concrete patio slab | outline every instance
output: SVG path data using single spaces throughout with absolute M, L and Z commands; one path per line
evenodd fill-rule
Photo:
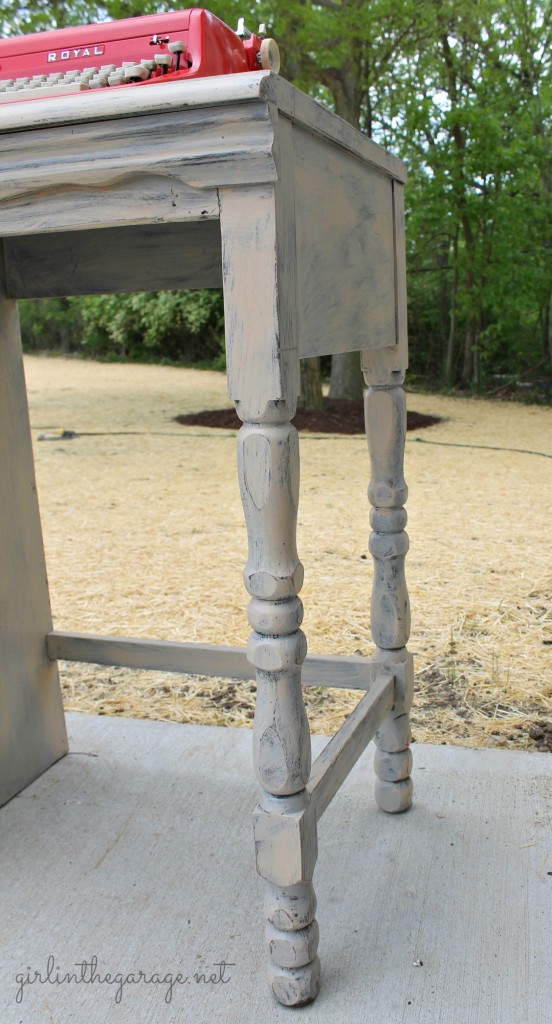
M 0 1018 L 6 1024 L 159 1024 L 280 1021 L 414 1024 L 544 1024 L 552 1018 L 552 758 L 548 754 L 414 745 L 415 806 L 405 816 L 390 817 L 377 810 L 373 796 L 372 756 L 364 754 L 320 822 L 316 882 L 324 985 L 316 1003 L 300 1010 L 284 1009 L 272 999 L 264 979 L 262 883 L 255 875 L 251 819 L 257 789 L 251 766 L 250 731 L 69 714 L 70 753 L 0 810 L 1 861 Z M 315 736 L 313 746 L 317 754 L 326 740 Z

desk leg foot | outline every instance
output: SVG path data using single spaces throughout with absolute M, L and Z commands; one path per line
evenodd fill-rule
M 299 1007 L 314 1001 L 320 989 L 320 959 L 316 956 L 314 961 L 303 967 L 296 969 L 286 969 L 271 967 L 269 974 L 269 981 L 273 994 L 282 1005 Z
M 317 829 L 315 808 L 306 789 L 311 767 L 310 733 L 301 689 L 301 666 L 306 655 L 306 640 L 300 629 L 303 611 L 298 595 L 304 575 L 296 550 L 296 525 L 299 478 L 298 434 L 285 416 L 290 411 L 275 403 L 263 414 L 263 422 L 246 422 L 238 436 L 238 464 L 241 494 L 248 532 L 249 556 L 244 575 L 245 585 L 250 595 L 249 620 L 253 630 L 248 643 L 248 659 L 256 667 L 257 695 L 253 737 L 255 772 L 263 791 L 253 817 L 257 870 L 268 884 L 265 942 L 270 961 L 269 976 L 272 993 L 285 1006 L 300 1006 L 313 1000 L 319 991 L 320 963 L 317 956 L 318 926 L 315 917 L 316 903 L 312 882 L 317 853 Z
M 312 882 L 305 877 L 312 874 L 316 857 L 316 838 L 314 814 L 304 796 L 300 793 L 296 799 L 280 800 L 281 806 L 270 807 L 270 800 L 263 796 L 255 814 L 255 843 L 257 855 L 257 870 L 268 883 L 265 907 L 267 919 L 265 934 L 265 944 L 269 959 L 269 981 L 272 992 L 278 1001 L 287 1006 L 302 1005 L 315 999 L 320 987 L 320 964 L 317 954 L 319 935 L 318 925 L 315 918 L 316 900 Z M 299 876 L 306 880 L 295 881 Z
M 379 807 L 388 813 L 399 813 L 408 809 L 412 803 L 413 784 L 410 774 L 412 767 L 412 754 L 409 748 L 411 737 L 408 713 L 394 717 L 391 713 L 384 721 L 376 733 L 375 739 L 376 749 L 374 764 L 377 777 L 375 790 L 376 800 Z
M 265 933 L 266 948 L 270 959 L 269 972 L 269 981 L 272 992 L 279 1002 L 288 1006 L 301 1006 L 315 999 L 320 987 L 320 962 L 317 954 L 319 934 L 317 921 L 314 916 L 316 908 L 316 896 L 311 882 L 304 882 L 285 888 L 269 885 L 265 904 L 268 921 Z

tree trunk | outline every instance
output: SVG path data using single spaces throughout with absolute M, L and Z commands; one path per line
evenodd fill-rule
M 464 242 L 464 251 L 466 264 L 465 281 L 465 291 L 468 303 L 468 308 L 464 348 L 464 358 L 461 379 L 461 387 L 467 387 L 472 377 L 474 368 L 474 351 L 478 340 L 480 319 L 477 308 L 478 304 L 476 297 L 476 285 L 474 269 L 474 241 L 471 222 L 467 214 L 462 213 L 462 226 Z
M 453 374 L 454 357 L 456 346 L 457 301 L 458 281 L 458 257 L 459 225 L 457 225 L 453 241 L 453 275 L 450 300 L 450 323 L 445 356 L 444 379 L 446 385 L 451 386 Z
M 479 329 L 476 317 L 472 314 L 469 314 L 466 329 L 464 343 L 464 359 L 461 380 L 461 387 L 466 388 L 472 383 L 476 388 L 478 383 L 477 347 L 479 338 Z
M 329 398 L 334 399 L 355 399 L 363 397 L 364 381 L 361 369 L 360 356 L 359 352 L 348 353 L 335 355 L 332 358 L 331 376 Z
M 298 407 L 304 409 L 314 411 L 323 409 L 323 400 L 321 374 L 320 357 L 312 357 L 300 360 L 301 386 L 301 391 L 298 403 Z
M 545 346 L 548 339 L 548 355 L 552 365 L 552 293 L 550 296 L 550 303 L 547 311 L 548 315 L 545 315 L 545 333 L 544 331 Z

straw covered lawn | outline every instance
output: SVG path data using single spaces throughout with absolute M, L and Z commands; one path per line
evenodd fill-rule
M 247 595 L 241 577 L 246 558 L 246 537 L 235 471 L 235 433 L 180 425 L 173 421 L 178 414 L 228 405 L 224 375 L 169 367 L 108 364 L 34 356 L 25 358 L 39 495 L 55 628 L 86 632 L 243 645 L 248 637 Z M 441 424 L 408 434 L 406 461 L 411 548 L 406 564 L 413 618 L 411 648 L 415 655 L 417 692 L 413 716 L 416 741 L 552 749 L 552 578 L 550 528 L 552 505 L 552 408 L 410 393 L 409 408 L 443 418 Z M 371 561 L 368 555 L 368 461 L 364 437 L 303 434 L 301 444 L 302 475 L 298 546 L 305 567 L 304 626 L 311 653 L 370 654 L 369 609 Z M 254 684 L 61 663 L 65 708 L 87 712 L 234 726 L 251 725 L 254 706 Z M 333 734 L 359 698 L 358 692 L 304 690 L 313 732 Z M 51 440 L 61 430 L 77 432 L 74 438 Z

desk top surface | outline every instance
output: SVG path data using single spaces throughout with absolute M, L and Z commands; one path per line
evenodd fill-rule
M 222 107 L 228 104 L 252 104 L 262 102 L 273 105 L 282 115 L 347 150 L 382 172 L 401 182 L 407 177 L 401 161 L 379 146 L 334 114 L 277 75 L 266 71 L 248 73 L 218 76 L 139 88 L 100 89 L 88 92 L 11 103 L 0 105 L 0 152 L 2 148 L 2 135 L 87 123 L 181 111 L 184 118 L 187 111 L 201 107 Z

